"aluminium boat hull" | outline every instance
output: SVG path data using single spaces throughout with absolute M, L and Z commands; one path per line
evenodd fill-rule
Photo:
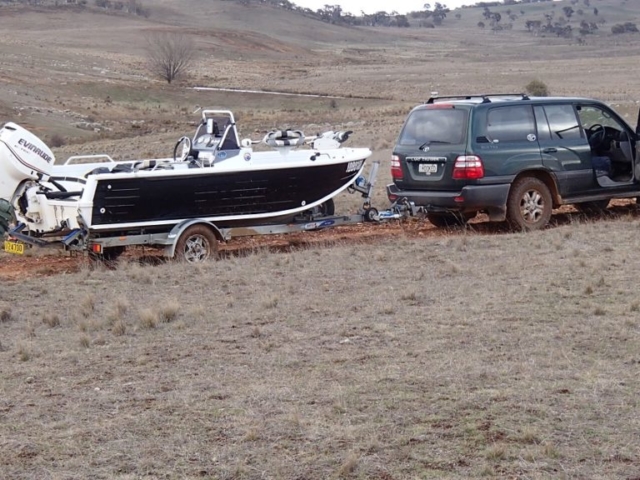
M 89 205 L 81 206 L 81 212 L 92 230 L 102 231 L 149 227 L 176 224 L 184 220 L 196 218 L 206 219 L 221 227 L 289 222 L 296 215 L 322 203 L 349 187 L 362 171 L 363 160 L 347 169 L 349 162 L 297 167 L 263 170 L 225 172 L 192 170 L 193 174 L 173 175 L 154 175 L 131 177 L 121 177 L 101 175 L 96 178 L 95 188 Z

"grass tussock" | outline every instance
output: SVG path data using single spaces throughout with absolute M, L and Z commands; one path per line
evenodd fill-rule
M 159 310 L 158 315 L 160 319 L 163 323 L 168 323 L 172 322 L 176 320 L 181 310 L 180 304 L 176 300 L 172 300 L 167 302 L 160 306 Z
M 264 301 L 263 306 L 266 309 L 275 309 L 278 305 L 280 301 L 279 297 L 278 296 L 274 296 L 270 298 L 269 298 Z
M 32 353 L 30 348 L 24 344 L 20 343 L 18 346 L 17 352 L 18 358 L 21 362 L 25 362 L 29 361 L 32 357 Z
M 84 348 L 87 349 L 91 346 L 91 340 L 89 336 L 85 334 L 81 334 L 79 338 L 79 345 Z
M 11 308 L 3 308 L 1 309 L 0 310 L 0 323 L 5 323 L 9 322 L 14 319 Z
M 1 302 L 26 289 L 38 292 L 41 285 L 73 306 L 71 320 L 49 330 L 37 317 L 37 337 L 24 337 L 31 311 L 55 311 L 43 296 L 13 307 L 13 315 L 26 322 L 4 322 L 0 327 L 5 348 L 1 380 L 13 407 L 7 410 L 0 398 L 0 435 L 27 444 L 35 437 L 55 474 L 65 474 L 54 462 L 65 462 L 65 469 L 111 479 L 116 467 L 108 462 L 87 467 L 83 461 L 93 453 L 83 437 L 63 435 L 71 429 L 84 432 L 88 418 L 103 441 L 105 457 L 116 459 L 119 472 L 144 463 L 160 476 L 188 478 L 201 471 L 232 479 L 237 466 L 243 472 L 235 478 L 252 478 L 257 463 L 268 478 L 356 478 L 460 478 L 522 476 L 536 478 L 561 471 L 574 478 L 629 478 L 640 458 L 633 450 L 614 451 L 613 445 L 635 445 L 636 391 L 640 346 L 629 340 L 637 333 L 638 321 L 630 310 L 639 303 L 623 288 L 640 256 L 634 249 L 637 227 L 616 224 L 617 247 L 607 260 L 590 255 L 583 271 L 572 254 L 573 243 L 595 249 L 612 238 L 611 225 L 577 225 L 561 252 L 552 241 L 560 236 L 553 228 L 526 237 L 522 234 L 485 236 L 466 233 L 466 249 L 444 238 L 404 238 L 401 250 L 394 243 L 311 249 L 286 253 L 287 262 L 277 254 L 259 252 L 195 271 L 168 263 L 146 269 L 155 277 L 158 289 L 129 281 L 129 268 L 94 272 L 87 285 L 68 277 L 29 280 L 29 284 L 2 285 Z M 79 306 L 98 284 L 113 298 L 135 298 L 135 307 L 100 299 L 91 315 L 82 315 Z M 283 451 L 299 451 L 300 445 L 313 444 L 313 455 L 296 457 L 295 466 L 284 462 L 265 447 L 276 442 Z M 194 461 L 172 464 L 163 452 L 183 449 L 187 434 Z M 8 456 L 2 466 L 15 478 L 24 466 L 24 459 Z M 61 422 L 41 422 L 41 411 L 57 415 Z M 195 278 L 207 287 L 207 296 L 193 287 Z M 381 264 L 371 261 L 373 250 L 387 259 Z M 124 440 L 133 462 L 120 456 Z M 78 457 L 61 456 L 60 444 Z M 462 273 L 453 275 L 450 265 L 459 265 Z M 162 429 L 162 449 L 158 450 L 158 429 Z M 534 258 L 530 254 L 532 241 L 538 245 Z M 532 309 L 531 298 L 544 298 Z M 344 275 L 344 265 L 358 265 Z M 64 389 L 64 403 L 54 394 Z M 607 314 L 593 315 L 599 305 Z M 6 426 L 27 425 L 19 431 Z
M 126 332 L 127 329 L 126 324 L 122 319 L 119 319 L 113 324 L 112 329 L 112 333 L 117 336 L 123 336 Z
M 157 312 L 150 308 L 141 309 L 138 313 L 139 321 L 140 326 L 145 329 L 155 329 L 159 321 L 159 316 Z
M 130 308 L 130 304 L 128 300 L 125 298 L 118 298 L 116 301 L 115 306 L 114 308 L 118 315 L 122 316 L 128 312 Z
M 85 295 L 80 304 L 81 310 L 81 314 L 85 316 L 89 316 L 95 311 L 96 305 L 96 298 L 94 294 L 90 293 Z
M 340 466 L 337 472 L 338 478 L 348 478 L 354 474 L 360 462 L 359 456 L 355 453 L 350 453 Z
M 57 314 L 53 313 L 51 314 L 45 314 L 42 319 L 43 323 L 49 327 L 49 328 L 53 328 L 58 327 L 61 325 L 61 321 L 59 316 Z

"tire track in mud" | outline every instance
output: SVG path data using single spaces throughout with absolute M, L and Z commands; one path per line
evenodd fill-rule
M 430 224 L 426 219 L 413 218 L 379 224 L 369 223 L 329 228 L 323 230 L 285 234 L 241 237 L 219 245 L 220 260 L 233 256 L 247 255 L 258 251 L 287 252 L 302 248 L 330 248 L 336 245 L 362 244 L 371 245 L 400 236 L 407 238 L 430 238 L 447 236 L 452 237 L 468 234 L 475 235 L 499 235 L 511 232 L 505 224 L 487 222 L 487 216 L 481 215 L 471 221 L 466 228 L 439 229 Z M 84 254 L 55 252 L 49 254 L 45 251 L 34 250 L 33 254 L 22 256 L 0 253 L 0 281 L 18 281 L 29 277 L 58 275 L 76 272 L 83 268 L 91 269 L 91 262 Z M 614 200 L 611 207 L 604 213 L 590 219 L 614 219 L 626 216 L 639 217 L 640 213 L 634 201 L 624 200 Z M 141 264 L 150 265 L 168 262 L 162 255 L 162 249 L 136 247 L 124 253 L 124 259 L 138 259 Z M 573 207 L 567 206 L 555 210 L 549 228 L 567 225 L 586 218 L 584 214 L 576 213 Z
M 412 220 L 400 222 L 396 221 L 382 224 L 363 223 L 358 225 L 329 228 L 324 230 L 276 235 L 268 235 L 236 238 L 219 245 L 220 260 L 232 256 L 246 255 L 259 251 L 285 252 L 300 248 L 318 247 L 329 248 L 333 245 L 355 244 L 356 243 L 371 244 L 400 235 L 417 236 L 435 236 L 455 233 L 451 231 L 438 230 L 427 221 Z M 18 280 L 35 276 L 46 276 L 76 272 L 83 268 L 91 268 L 91 262 L 86 255 L 80 253 L 38 250 L 33 249 L 23 256 L 1 253 L 0 258 L 0 280 Z M 162 255 L 162 249 L 135 247 L 125 252 L 124 258 L 132 259 L 137 258 L 144 264 L 155 264 L 167 261 Z

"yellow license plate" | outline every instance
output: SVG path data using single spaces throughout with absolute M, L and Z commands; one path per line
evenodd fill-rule
M 4 251 L 15 254 L 19 254 L 20 255 L 24 254 L 25 246 L 25 244 L 16 242 L 9 241 L 5 241 L 4 244 Z

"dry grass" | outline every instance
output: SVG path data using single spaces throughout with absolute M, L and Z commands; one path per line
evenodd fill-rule
M 532 478 L 640 478 L 638 446 L 640 371 L 640 302 L 635 298 L 638 222 L 622 220 L 592 224 L 580 222 L 529 235 L 476 235 L 472 232 L 414 240 L 400 237 L 391 242 L 280 254 L 257 253 L 195 268 L 172 264 L 153 267 L 122 263 L 115 270 L 87 268 L 78 273 L 2 283 L 0 293 L 0 477 L 10 479 L 73 478 L 297 479 Z M 624 50 L 606 35 L 589 38 L 587 49 L 561 39 L 532 37 L 517 31 L 495 34 L 475 28 L 477 11 L 464 10 L 459 29 L 357 29 L 292 22 L 284 14 L 233 5 L 181 5 L 178 17 L 171 2 L 152 0 L 159 16 L 143 20 L 67 12 L 63 15 L 9 12 L 0 16 L 2 73 L 0 113 L 49 137 L 60 135 L 68 144 L 55 150 L 59 160 L 76 153 L 108 153 L 117 158 L 169 156 L 176 139 L 192 130 L 194 105 L 229 107 L 239 114 L 240 135 L 259 139 L 267 129 L 290 125 L 310 133 L 332 128 L 355 130 L 348 146 L 371 146 L 382 166 L 373 204 L 384 209 L 392 145 L 408 109 L 436 90 L 443 94 L 520 90 L 535 77 L 545 81 L 552 93 L 591 96 L 609 101 L 632 122 L 637 111 L 640 42 L 633 36 L 624 38 Z M 190 81 L 201 84 L 389 98 L 335 100 L 189 91 L 182 85 L 167 87 L 147 78 L 136 38 L 156 24 L 169 29 L 176 17 L 195 37 L 205 54 Z M 350 213 L 362 203 L 358 195 L 337 198 L 337 212 Z M 239 27 L 240 20 L 252 23 L 255 33 L 231 36 L 224 29 Z M 86 131 L 73 126 L 78 121 L 98 121 L 110 130 Z M 201 8 L 216 10 L 214 15 L 202 15 Z
M 176 264 L 136 268 L 143 276 L 153 278 L 154 288 L 130 280 L 130 266 L 12 283 L 3 288 L 1 300 L 25 291 L 48 290 L 48 297 L 26 298 L 12 309 L 13 321 L 3 321 L 0 380 L 0 438 L 4 438 L 2 468 L 4 478 L 57 478 L 73 472 L 80 477 L 109 478 L 159 477 L 180 478 L 361 478 L 633 478 L 640 475 L 636 436 L 639 429 L 640 327 L 632 280 L 640 255 L 635 247 L 640 223 L 625 220 L 569 225 L 534 234 L 478 235 L 471 233 L 366 246 L 338 246 L 325 250 L 305 249 L 285 254 L 258 253 L 207 264 L 199 268 Z M 110 294 L 97 302 L 83 332 L 71 321 L 52 328 L 40 321 L 53 305 L 70 305 L 64 316 L 82 318 L 97 285 Z M 207 289 L 193 289 L 195 280 Z

